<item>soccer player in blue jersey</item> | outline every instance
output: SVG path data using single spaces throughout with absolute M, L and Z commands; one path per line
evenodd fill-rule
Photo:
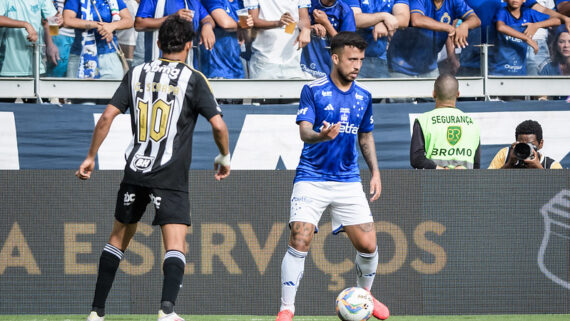
M 500 75 L 526 75 L 526 60 L 527 44 L 533 48 L 535 55 L 538 51 L 538 45 L 526 31 L 527 28 L 535 30 L 539 28 L 543 28 L 560 25 L 560 20 L 549 16 L 532 9 L 522 7 L 523 0 L 507 0 L 507 4 L 496 12 L 496 27 L 497 31 L 495 47 L 492 52 L 490 63 L 490 73 Z
M 394 34 L 398 28 L 406 28 L 409 24 L 410 12 L 408 0 L 345 0 L 351 7 L 354 13 L 356 25 L 360 34 L 369 44 L 365 52 L 365 58 L 359 76 L 361 78 L 385 78 L 389 77 L 386 52 L 388 45 L 388 41 Z
M 213 30 L 215 26 L 215 22 L 204 7 L 199 0 L 141 0 L 135 19 L 135 27 L 137 31 L 145 31 L 144 45 L 141 49 L 137 46 L 135 56 L 144 56 L 144 62 L 149 62 L 160 57 L 159 49 L 156 44 L 158 39 L 158 30 L 169 15 L 177 14 L 181 17 L 193 23 L 194 30 L 199 31 L 199 43 L 204 45 L 209 50 L 212 48 L 216 40 Z M 194 61 L 193 54 L 191 50 L 187 63 L 193 65 Z
M 301 58 L 301 68 L 306 72 L 317 78 L 323 77 L 330 73 L 331 63 L 331 59 L 327 47 L 329 47 L 330 39 L 336 35 L 339 31 L 355 31 L 356 29 L 353 12 L 345 2 L 337 0 L 312 0 L 309 10 L 309 14 L 311 21 L 311 28 L 315 35 L 303 50 Z
M 240 1 L 231 0 L 203 0 L 201 1 L 217 24 L 214 30 L 216 42 L 211 50 L 206 50 L 202 44 L 200 55 L 200 69 L 207 78 L 213 78 L 236 79 L 245 78 L 245 71 L 240 56 L 241 50 L 239 40 L 239 33 L 246 31 L 238 23 L 238 16 L 237 11 L 244 8 Z M 250 14 L 249 16 L 247 28 L 253 28 L 253 20 Z
M 447 49 L 449 59 L 455 59 L 454 46 L 463 48 L 468 45 L 466 40 L 470 29 L 477 28 L 480 24 L 480 20 L 471 8 L 462 0 L 411 0 L 410 5 L 410 20 L 413 27 L 395 33 L 388 50 L 388 63 L 391 77 L 408 77 L 412 76 L 419 77 L 436 78 L 439 74 L 437 67 L 437 56 L 448 40 Z M 462 19 L 462 23 L 456 26 L 452 23 L 457 19 Z
M 316 80 L 303 87 L 296 120 L 304 145 L 296 173 L 291 199 L 291 209 L 289 223 L 291 231 L 288 248 L 281 265 L 281 306 L 276 321 L 291 321 L 295 311 L 295 296 L 304 271 L 304 262 L 323 211 L 328 207 L 331 213 L 333 233 L 346 232 L 357 252 L 355 262 L 357 274 L 357 285 L 370 291 L 378 264 L 376 233 L 372 215 L 361 182 L 358 160 L 358 145 L 371 172 L 370 189 L 370 201 L 378 200 L 381 192 L 381 183 L 373 135 L 374 123 L 372 112 L 372 98 L 370 92 L 355 81 L 361 68 L 367 42 L 355 32 L 340 32 L 331 41 L 331 51 L 332 69 L 329 75 Z M 389 317 L 389 309 L 374 298 L 374 316 L 384 320 Z

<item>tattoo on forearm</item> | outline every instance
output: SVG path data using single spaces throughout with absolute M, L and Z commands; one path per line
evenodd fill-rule
M 370 170 L 374 170 L 378 168 L 377 162 L 377 158 L 375 153 L 375 149 L 373 137 L 372 137 L 371 133 L 367 133 L 362 137 L 360 146 L 364 158 Z

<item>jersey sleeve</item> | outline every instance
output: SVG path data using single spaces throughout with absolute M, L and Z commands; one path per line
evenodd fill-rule
M 213 92 L 207 80 L 204 75 L 197 71 L 194 72 L 192 77 L 195 77 L 195 81 L 192 90 L 192 97 L 188 97 L 191 99 L 193 108 L 204 117 L 208 120 L 214 116 L 219 114 L 222 115 L 221 109 L 218 104 L 214 97 Z
M 493 22 L 495 23 L 499 21 L 506 22 L 507 18 L 508 11 L 503 7 L 501 7 L 496 13 Z
M 136 15 L 136 17 L 147 18 L 154 18 L 156 9 L 157 0 L 141 0 Z
M 121 82 L 110 101 L 109 104 L 114 106 L 119 109 L 124 114 L 128 108 L 130 104 L 131 91 L 130 90 L 130 82 L 129 80 L 131 76 L 132 72 L 130 71 L 126 73 Z
M 244 0 L 243 2 L 244 8 L 251 9 L 249 10 L 257 9 L 259 6 L 259 0 Z
M 125 4 L 124 0 L 117 0 L 117 6 L 118 4 L 119 11 L 124 9 L 127 8 L 126 3 Z
M 311 6 L 311 0 L 299 0 L 298 4 L 298 8 L 310 8 Z
M 345 3 L 350 7 L 354 7 L 361 8 L 360 1 L 358 0 L 344 0 Z
M 528 10 L 530 11 L 531 21 L 534 23 L 539 22 L 550 19 L 550 16 L 533 9 Z
M 210 13 L 216 9 L 221 9 L 225 10 L 225 8 L 222 0 L 209 0 L 207 1 L 203 1 L 203 5 L 209 13 Z
M 394 5 L 397 4 L 406 4 L 406 5 L 410 6 L 410 1 L 408 0 L 396 0 L 394 1 Z
M 363 117 L 358 131 L 364 133 L 370 132 L 374 130 L 374 123 L 373 114 L 372 99 L 373 98 L 369 97 L 369 102 L 367 108 Z
M 199 0 L 196 3 L 197 7 L 195 11 L 197 11 L 199 16 L 199 20 L 201 21 L 209 15 L 209 13 Z
M 65 10 L 70 10 L 76 12 L 80 12 L 80 1 L 78 0 L 68 0 L 65 2 L 64 9 Z
M 455 0 L 454 3 L 454 11 L 455 15 L 454 19 L 465 19 L 474 13 L 473 9 L 463 0 Z
M 297 113 L 296 122 L 297 124 L 303 121 L 307 121 L 314 125 L 315 119 L 315 108 L 313 96 L 312 91 L 309 86 L 305 85 L 302 90 L 300 99 L 299 106 Z
M 340 28 L 341 31 L 356 31 L 356 25 L 353 12 L 351 8 L 343 3 L 344 4 L 343 9 L 343 14 L 341 23 Z
M 426 1 L 432 1 L 430 0 L 412 0 L 410 3 L 410 14 L 413 13 L 418 13 L 425 16 L 426 14 L 427 8 Z

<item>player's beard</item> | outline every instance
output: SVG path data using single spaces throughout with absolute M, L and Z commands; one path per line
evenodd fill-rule
M 339 78 L 344 84 L 348 84 L 353 82 L 357 77 L 358 76 L 358 72 L 355 73 L 354 78 L 352 78 L 354 73 L 355 72 L 351 72 L 343 73 L 341 70 L 337 69 L 337 74 Z

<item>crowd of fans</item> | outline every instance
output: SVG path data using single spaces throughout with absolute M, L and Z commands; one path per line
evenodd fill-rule
M 121 79 L 127 68 L 161 56 L 156 44 L 158 28 L 169 15 L 176 14 L 192 22 L 198 35 L 193 52 L 187 63 L 213 79 L 310 79 L 326 75 L 330 70 L 329 39 L 340 31 L 357 31 L 369 42 L 360 78 L 412 77 L 436 77 L 443 70 L 461 76 L 480 75 L 479 47 L 473 45 L 483 42 L 494 44 L 489 50 L 489 72 L 493 75 L 570 75 L 570 0 L 426 0 L 85 0 L 0 0 L 0 76 L 32 76 L 33 43 L 42 45 L 43 61 L 40 72 L 44 76 L 96 79 Z

